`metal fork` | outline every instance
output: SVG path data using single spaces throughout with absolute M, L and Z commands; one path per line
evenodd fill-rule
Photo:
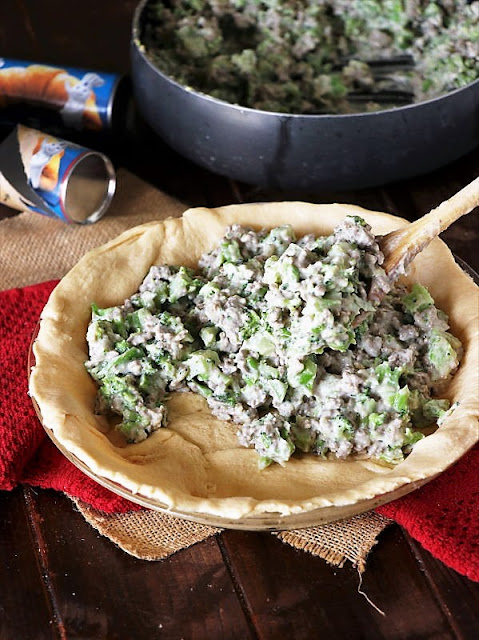
M 397 106 L 412 104 L 414 100 L 414 92 L 406 86 L 399 86 L 405 83 L 403 78 L 397 74 L 404 74 L 415 69 L 414 59 L 409 53 L 396 56 L 362 60 L 368 66 L 371 71 L 375 84 L 375 89 L 362 89 L 348 93 L 348 99 L 352 104 L 365 105 L 372 102 L 380 104 L 382 106 L 388 105 Z

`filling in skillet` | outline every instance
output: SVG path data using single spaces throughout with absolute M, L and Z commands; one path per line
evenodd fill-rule
M 183 84 L 231 103 L 263 110 L 290 113 L 348 113 L 373 110 L 429 99 L 466 85 L 479 77 L 479 0 L 315 0 L 153 0 L 146 6 L 142 39 L 148 55 L 161 71 Z M 394 67 L 380 61 L 394 59 Z M 406 56 L 413 59 L 414 65 L 407 64 Z

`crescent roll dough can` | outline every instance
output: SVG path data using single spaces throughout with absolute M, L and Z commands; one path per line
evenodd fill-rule
M 107 210 L 115 191 L 116 185 L 115 171 L 109 158 L 103 154 L 55 137 L 37 130 L 18 125 L 15 129 L 0 145 L 0 203 L 18 210 L 29 210 L 46 216 L 58 218 L 66 223 L 87 224 L 96 222 Z
M 6 126 L 20 123 L 57 133 L 67 130 L 106 132 L 112 128 L 113 104 L 123 77 L 117 74 L 54 65 L 47 65 L 0 57 L 0 121 Z

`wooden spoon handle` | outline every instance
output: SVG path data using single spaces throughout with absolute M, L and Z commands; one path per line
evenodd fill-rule
M 384 267 L 386 271 L 393 279 L 402 273 L 418 253 L 424 249 L 432 240 L 459 218 L 469 213 L 479 205 L 479 176 L 457 193 L 424 216 L 407 226 L 394 231 L 379 239 L 379 243 L 385 257 Z

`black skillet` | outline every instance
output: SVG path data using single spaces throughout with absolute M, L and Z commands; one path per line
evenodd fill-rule
M 315 190 L 326 188 L 341 190 L 380 185 L 430 172 L 457 159 L 479 145 L 479 80 L 443 96 L 420 103 L 377 112 L 347 115 L 292 115 L 256 110 L 228 103 L 183 86 L 165 75 L 148 59 L 141 45 L 145 3 L 149 0 L 142 0 L 134 13 L 131 44 L 132 78 L 137 105 L 145 120 L 173 149 L 199 165 L 217 173 L 243 182 L 282 189 Z

